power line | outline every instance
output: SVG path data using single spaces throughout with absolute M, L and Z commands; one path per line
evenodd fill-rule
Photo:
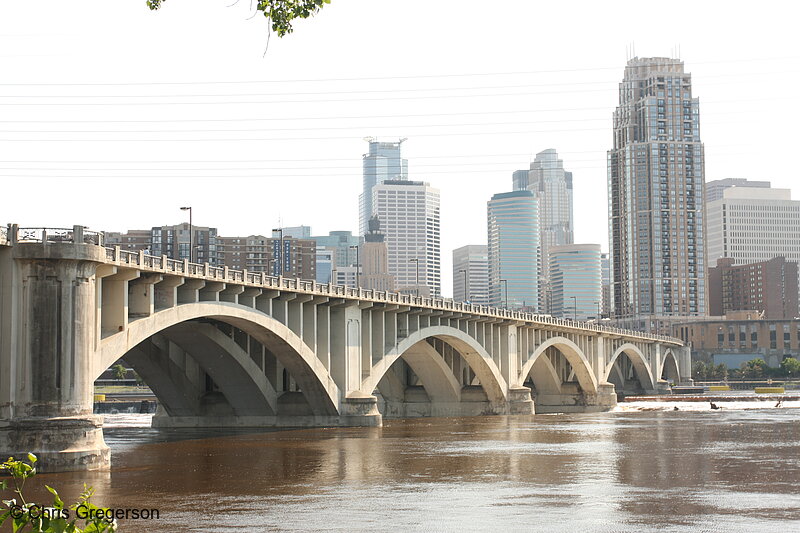
M 600 67 L 585 67 L 570 69 L 553 69 L 537 70 L 493 72 L 401 75 L 383 76 L 326 78 L 307 78 L 276 80 L 232 80 L 164 82 L 51 82 L 3 83 L 2 86 L 140 86 L 185 85 L 225 85 L 248 84 L 299 83 L 341 81 L 360 81 L 410 79 L 424 79 L 495 76 L 542 74 L 602 71 L 620 71 L 620 65 Z M 703 65 L 758 62 L 767 61 L 797 61 L 800 56 L 776 56 L 768 57 L 691 62 L 691 65 Z M 675 65 L 686 64 L 682 59 L 671 63 L 664 63 L 664 65 Z
M 305 127 L 301 128 L 260 128 L 238 129 L 177 129 L 171 130 L 167 129 L 151 130 L 58 130 L 54 129 L 48 130 L 0 130 L 0 133 L 131 133 L 189 133 L 250 132 L 302 131 L 319 130 L 350 130 L 354 129 L 363 130 L 365 126 L 359 125 L 349 126 Z M 523 121 L 488 122 L 480 123 L 457 123 L 406 125 L 380 125 L 380 129 L 390 128 L 449 127 L 474 126 L 517 125 L 548 123 L 579 122 L 595 122 L 600 121 L 609 122 L 609 118 L 581 118 L 579 119 L 566 119 Z

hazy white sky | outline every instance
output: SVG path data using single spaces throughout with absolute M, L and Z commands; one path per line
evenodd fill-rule
M 555 147 L 574 176 L 577 242 L 597 242 L 607 249 L 605 153 L 612 146 L 611 117 L 617 102 L 617 89 L 631 45 L 638 56 L 674 56 L 679 51 L 701 103 L 701 136 L 706 148 L 706 180 L 733 177 L 772 180 L 774 186 L 793 187 L 798 177 L 796 158 L 800 112 L 795 102 L 800 80 L 799 6 L 793 2 L 575 2 L 394 0 L 335 0 L 312 19 L 296 23 L 296 33 L 282 39 L 273 36 L 265 55 L 267 23 L 260 16 L 248 21 L 250 1 L 214 0 L 168 0 L 161 12 L 149 12 L 143 0 L 40 2 L 0 1 L 0 223 L 14 222 L 29 226 L 84 224 L 96 229 L 123 230 L 184 221 L 181 205 L 193 205 L 195 224 L 216 226 L 223 235 L 266 233 L 281 220 L 284 225 L 311 225 L 316 235 L 333 230 L 356 230 L 365 135 L 390 140 L 405 136 L 410 179 L 428 181 L 442 191 L 443 289 L 450 295 L 452 248 L 486 242 L 486 201 L 495 193 L 511 190 L 511 171 L 527 167 L 535 152 Z

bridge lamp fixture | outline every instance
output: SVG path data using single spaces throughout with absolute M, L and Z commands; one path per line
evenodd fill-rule
M 500 279 L 501 287 L 501 291 L 502 289 L 502 285 L 505 285 L 505 301 L 504 308 L 508 310 L 508 280 L 506 279 Z
M 180 207 L 180 210 L 185 211 L 189 210 L 189 230 L 190 234 L 189 253 L 189 261 L 194 263 L 194 234 L 192 218 L 192 209 L 191 205 L 186 207 Z
M 577 300 L 576 296 L 570 296 L 570 297 L 573 301 L 573 321 L 577 323 Z

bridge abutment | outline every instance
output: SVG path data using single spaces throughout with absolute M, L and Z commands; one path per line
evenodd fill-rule
M 3 333 L 0 368 L 3 420 L 0 424 L 0 457 L 23 457 L 31 451 L 40 458 L 39 467 L 42 471 L 106 468 L 110 465 L 108 448 L 103 439 L 101 417 L 93 415 L 93 372 L 91 355 L 95 350 L 94 315 L 89 312 L 97 307 L 96 267 L 105 260 L 105 249 L 87 244 L 34 243 L 17 245 L 3 252 L 2 262 L 3 280 L 0 288 L 3 314 L 10 312 L 17 317 Z

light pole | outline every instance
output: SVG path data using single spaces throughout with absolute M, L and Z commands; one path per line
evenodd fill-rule
M 283 268 L 283 228 L 273 228 L 271 232 L 279 232 L 278 262 L 277 276 L 282 276 Z
M 467 270 L 465 269 L 460 269 L 459 272 L 464 274 L 464 301 L 468 301 L 470 300 L 469 296 L 468 283 Z
M 416 266 L 416 281 L 415 290 L 416 296 L 419 296 L 419 259 L 417 258 L 412 258 L 408 260 L 410 261 L 408 262 L 414 262 Z
M 189 229 L 190 233 L 189 254 L 189 262 L 194 262 L 194 235 L 192 217 L 192 209 L 191 205 L 186 207 L 179 207 L 183 211 L 189 211 Z
M 570 296 L 571 299 L 573 299 L 573 321 L 577 323 L 577 300 L 576 296 Z
M 352 245 L 348 247 L 351 249 L 355 249 L 356 253 L 356 271 L 355 275 L 356 281 L 356 288 L 360 288 L 359 271 L 359 266 L 360 262 L 359 255 L 359 246 L 357 245 Z
M 504 283 L 505 287 L 505 303 L 504 308 L 508 310 L 508 280 L 506 279 L 500 279 L 501 287 Z
M 600 321 L 601 317 L 601 312 L 600 303 L 601 302 L 597 301 L 595 303 L 597 306 L 597 315 L 596 320 L 599 321 Z

